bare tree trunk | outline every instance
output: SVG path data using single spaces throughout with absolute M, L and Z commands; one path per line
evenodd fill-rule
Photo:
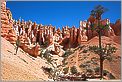
M 101 57 L 100 62 L 100 75 L 102 79 L 103 77 L 103 60 L 101 56 L 100 59 Z
M 100 20 L 98 20 L 98 24 L 99 30 L 98 34 L 99 36 L 99 43 L 100 55 L 99 53 L 100 57 L 100 75 L 102 79 L 103 77 L 103 60 L 101 50 L 102 46 L 101 45 L 101 33 L 100 24 Z

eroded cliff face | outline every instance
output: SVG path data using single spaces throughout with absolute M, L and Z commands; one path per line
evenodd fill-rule
M 74 51 L 74 53 L 68 56 L 68 58 L 64 61 L 69 63 L 64 67 L 68 67 L 69 69 L 70 70 L 72 68 L 70 67 L 76 66 L 78 71 L 81 72 L 85 71 L 86 69 L 94 69 L 92 68 L 96 67 L 94 68 L 99 67 L 99 55 L 91 52 L 89 52 L 89 50 L 85 52 L 83 52 L 83 50 L 87 50 L 87 48 L 83 47 L 83 48 L 78 50 L 78 49 Z M 113 59 L 114 57 L 116 58 L 112 60 L 114 61 L 105 60 L 103 66 L 104 64 L 103 68 L 104 66 L 104 70 L 106 70 L 112 74 L 116 79 L 120 79 L 121 77 L 121 71 L 120 67 L 121 69 L 120 63 L 121 65 L 121 55 L 120 44 L 119 44 L 115 42 L 110 38 L 105 36 L 102 36 L 102 43 L 103 45 L 107 44 L 111 44 L 118 49 L 117 50 L 114 54 L 111 55 L 114 56 Z M 96 35 L 96 37 L 94 37 L 90 40 L 83 44 L 86 45 L 84 46 L 89 45 L 89 46 L 96 45 L 97 47 L 99 40 L 99 39 Z M 95 60 L 95 63 L 97 63 L 97 64 L 89 63 L 89 67 L 88 68 L 84 68 L 85 66 L 84 65 L 88 65 L 84 62 L 90 61 L 88 62 L 91 62 L 93 57 L 93 60 L 94 58 L 98 58 L 98 60 Z M 83 63 L 83 65 L 84 67 L 79 67 L 82 65 Z M 72 52 L 73 50 L 74 49 L 76 48 L 72 48 Z M 69 73 L 71 72 L 69 70 Z M 91 65 L 91 68 L 90 67 Z
M 13 29 L 13 24 L 14 22 L 12 18 L 12 14 L 9 8 L 6 8 L 6 2 L 2 0 L 1 3 L 1 36 L 5 38 L 7 40 L 11 42 L 9 43 L 15 44 L 16 39 L 16 35 L 14 30 Z
M 110 23 L 112 24 L 110 25 L 114 31 L 115 35 L 117 36 L 121 36 L 121 22 L 119 18 L 115 23 L 115 24 Z
M 107 29 L 102 30 L 102 36 L 105 36 L 110 37 L 115 36 L 115 34 L 114 30 L 111 26 L 110 24 L 110 20 L 108 19 L 103 19 L 105 20 L 101 20 L 100 23 L 102 26 L 108 25 L 109 28 Z M 94 23 L 94 27 L 96 28 L 98 21 L 92 16 L 90 16 L 87 21 L 88 23 L 89 21 L 88 26 L 88 28 L 91 28 L 90 24 Z M 98 33 L 96 31 L 92 30 L 87 30 L 87 35 L 89 40 L 98 35 Z
M 6 3 L 7 2 L 3 1 L 1 3 L 1 24 L 2 22 L 1 29 L 1 36 L 5 38 L 7 40 L 11 42 L 9 43 L 15 44 L 18 38 L 20 42 L 20 48 L 21 48 L 26 52 L 35 57 L 38 57 L 36 56 L 40 55 L 40 46 L 44 46 L 47 47 L 51 45 L 55 45 L 54 48 L 56 54 L 60 53 L 61 49 L 75 48 L 76 47 L 79 45 L 81 45 L 91 39 L 96 36 L 98 36 L 98 34 L 96 31 L 90 30 L 86 30 L 86 28 L 91 29 L 91 23 L 95 23 L 97 26 L 97 22 L 99 22 L 92 16 L 91 15 L 87 21 L 80 21 L 80 25 L 79 28 L 77 28 L 74 26 L 70 28 L 71 27 L 66 26 L 62 28 L 62 30 L 61 31 L 59 27 L 57 30 L 54 26 L 50 25 L 44 25 L 40 24 L 40 25 L 35 22 L 34 23 L 30 21 L 24 21 L 23 19 L 21 20 L 16 21 L 12 19 L 12 14 L 10 10 L 11 9 L 6 8 Z M 114 25 L 110 25 L 110 21 L 109 19 L 105 19 L 100 21 L 101 25 L 106 26 L 104 25 L 109 25 L 109 29 L 105 30 L 102 31 L 102 36 L 113 37 L 117 35 L 117 36 L 121 34 L 121 24 L 119 19 Z M 97 27 L 95 26 L 94 26 L 95 28 Z M 60 47 L 61 46 L 63 47 Z
M 57 59 L 57 64 L 60 65 L 62 64 L 63 59 L 62 55 L 64 55 L 65 51 L 66 50 L 70 48 L 70 49 L 74 49 L 78 47 L 80 45 L 98 45 L 98 37 L 94 37 L 99 35 L 98 34 L 96 31 L 90 30 L 86 30 L 86 28 L 90 29 L 91 27 L 91 22 L 98 24 L 96 23 L 98 22 L 94 17 L 90 16 L 90 18 L 88 20 L 84 21 L 80 21 L 80 26 L 77 28 L 74 26 L 70 28 L 71 27 L 66 26 L 62 28 L 62 31 L 59 27 L 57 30 L 54 26 L 50 25 L 48 25 L 36 24 L 36 22 L 26 21 L 22 20 L 21 22 L 20 20 L 16 21 L 12 19 L 12 14 L 10 10 L 11 9 L 6 8 L 6 2 L 4 1 L 1 2 L 1 35 L 3 38 L 2 43 L 5 42 L 2 46 L 3 49 L 1 50 L 4 50 L 2 54 L 4 55 L 3 57 L 4 59 L 3 64 L 3 70 L 5 65 L 5 70 L 3 74 L 5 80 L 7 75 L 6 69 L 8 69 L 7 65 L 4 64 L 10 61 L 9 60 L 16 66 L 15 64 L 16 64 L 20 65 L 20 69 L 24 68 L 21 66 L 25 65 L 25 67 L 24 69 L 28 68 L 27 71 L 32 69 L 33 70 L 28 72 L 33 72 L 35 73 L 31 73 L 37 76 L 29 76 L 28 73 L 24 72 L 21 73 L 30 77 L 23 77 L 22 75 L 22 78 L 27 79 L 27 80 L 31 78 L 37 80 L 37 79 L 41 80 L 40 78 L 44 77 L 44 80 L 50 79 L 45 74 L 44 72 L 42 76 L 42 72 L 44 71 L 40 70 L 43 64 L 45 67 L 46 63 L 45 64 L 46 60 L 45 61 L 41 58 L 37 56 L 40 56 L 41 54 L 41 48 L 43 48 L 48 51 L 49 51 L 53 59 Z M 110 24 L 110 20 L 108 19 L 103 19 L 105 20 L 101 20 L 101 24 L 104 25 L 109 25 L 109 29 L 105 30 L 102 31 L 102 43 L 105 43 L 114 44 L 118 49 L 117 53 L 114 54 L 119 57 L 117 60 L 116 58 L 116 60 L 118 64 L 116 64 L 116 62 L 111 63 L 109 62 L 105 63 L 105 65 L 104 67 L 115 75 L 117 79 L 120 79 L 120 42 L 121 38 L 120 39 L 121 33 L 121 24 L 120 20 L 117 20 L 115 24 Z M 81 60 L 83 57 L 79 50 L 76 50 L 75 53 L 71 54 L 67 60 L 68 60 L 68 63 L 69 67 L 76 65 L 78 69 L 81 63 L 84 63 Z M 15 50 L 14 51 L 14 47 L 13 45 L 15 45 L 17 40 L 21 41 L 20 42 L 19 48 L 22 48 L 18 51 L 18 55 L 13 55 Z M 12 75 L 14 72 L 20 74 L 12 67 L 10 65 L 10 68 L 12 68 L 12 71 L 10 71 L 10 78 L 6 78 L 9 79 L 14 78 L 14 75 Z M 22 63 L 19 64 L 18 63 L 23 61 L 24 60 L 19 60 L 19 62 L 16 61 L 18 61 L 18 57 L 22 59 L 24 59 L 30 63 L 26 65 L 26 61 L 24 64 Z M 94 54 L 93 55 L 91 54 L 87 60 L 91 60 L 89 59 L 94 55 L 95 55 L 96 58 L 99 55 Z M 36 62 L 36 66 L 35 63 L 33 61 L 33 59 L 30 61 L 29 62 L 31 56 L 31 58 L 35 57 Z M 21 49 L 25 52 L 28 54 L 25 54 L 20 51 Z M 113 68 L 117 69 L 117 71 L 115 70 L 113 70 Z M 14 79 L 21 79 L 18 77 Z M 85 57 L 87 53 L 84 53 Z M 15 61 L 14 62 L 12 58 L 14 58 Z M 8 60 L 4 58 L 6 58 L 10 59 Z M 13 44 L 11 46 L 10 43 Z M 8 56 L 6 55 L 11 54 Z M 6 51 L 10 50 L 9 51 L 9 52 Z M 6 46 L 5 48 L 3 47 Z M 8 50 L 6 49 L 9 48 Z M 38 58 L 38 62 L 37 60 Z

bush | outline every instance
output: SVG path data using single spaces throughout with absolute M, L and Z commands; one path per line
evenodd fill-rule
M 98 46 L 89 46 L 89 51 L 94 52 L 96 54 L 100 54 L 100 50 Z
M 109 73 L 107 70 L 103 70 L 103 73 Z
M 74 53 L 74 52 L 70 50 L 66 50 L 62 57 L 67 57 L 72 54 Z
M 66 58 L 64 58 L 62 62 L 63 66 L 67 65 L 68 63 L 67 61 L 66 63 Z
M 50 44 L 49 43 L 48 41 L 45 41 L 43 46 L 46 47 Z
M 53 61 L 52 56 L 51 56 L 49 51 L 45 51 L 45 54 L 44 52 L 43 57 L 48 61 L 46 62 L 51 63 Z
M 45 73 L 49 73 L 50 74 L 52 70 L 52 68 L 44 67 L 42 67 L 42 68 Z
M 86 46 L 84 45 L 80 45 L 77 47 L 81 49 L 79 50 L 81 50 Z
M 89 68 L 88 70 L 87 68 L 87 72 L 91 73 L 95 71 L 94 70 Z
M 94 67 L 95 72 L 99 72 L 100 71 L 100 67 L 96 67 L 95 69 Z
M 103 70 L 103 75 L 104 73 L 109 74 L 109 78 L 111 79 L 115 79 L 116 78 L 112 75 L 113 74 L 106 70 Z
M 92 61 L 92 64 L 97 65 L 98 65 L 98 63 L 94 61 Z
M 116 79 L 110 72 L 110 77 L 108 78 L 112 79 Z
M 84 68 L 88 66 L 88 64 L 82 64 L 78 67 L 83 68 Z
M 43 50 L 44 49 L 39 50 L 41 51 L 39 56 L 40 56 L 42 59 L 44 55 Z
M 86 53 L 89 51 L 85 49 L 81 52 Z
M 64 74 L 67 74 L 69 69 L 69 67 L 67 67 L 63 69 Z
M 39 42 L 39 44 L 41 48 L 45 48 L 48 47 L 49 43 L 48 41 L 44 41 L 43 43 Z
M 68 62 L 64 62 L 63 64 L 64 66 L 68 64 Z
M 110 62 L 114 59 L 111 57 L 106 57 L 106 59 Z
M 74 74 L 78 73 L 77 69 L 74 65 L 73 67 L 71 67 L 70 71 L 73 75 Z
M 86 61 L 86 63 L 91 63 L 91 61 Z

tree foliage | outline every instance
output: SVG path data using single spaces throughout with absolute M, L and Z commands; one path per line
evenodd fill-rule
M 69 49 L 67 50 L 66 50 L 62 57 L 64 57 L 64 58 L 69 56 L 70 55 L 74 53 L 74 50 Z
M 106 44 L 106 45 L 101 48 L 101 49 L 97 46 L 89 46 L 89 51 L 90 51 L 94 53 L 99 55 L 102 54 L 102 58 L 103 60 L 108 59 L 108 60 L 112 58 L 113 57 L 112 54 L 116 52 L 117 48 L 113 46 L 110 44 Z M 101 52 L 100 53 L 100 51 L 101 51 Z
M 57 65 L 56 60 L 58 59 L 53 59 L 51 54 L 50 51 L 46 50 L 44 50 L 42 49 L 40 56 L 45 59 L 46 59 L 47 63 L 52 66 L 49 68 L 46 67 L 46 68 L 43 67 L 42 69 L 48 73 L 50 79 L 53 79 L 54 81 L 58 81 L 58 78 L 61 72 L 61 69 L 62 65 Z
M 100 19 L 98 18 L 102 16 L 101 15 L 107 11 L 108 11 L 108 9 L 103 7 L 104 6 L 99 5 L 95 7 L 94 10 L 91 11 L 91 15 L 95 17 L 96 19 Z

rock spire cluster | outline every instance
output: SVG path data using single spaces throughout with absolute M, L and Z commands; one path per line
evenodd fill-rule
M 95 20 L 95 18 L 91 16 L 90 17 L 87 21 L 80 21 L 80 26 L 77 28 L 74 26 L 70 28 L 71 27 L 66 26 L 62 28 L 62 30 L 59 29 L 61 28 L 55 29 L 57 28 L 51 25 L 48 25 L 36 24 L 36 22 L 33 23 L 33 22 L 29 20 L 30 21 L 18 20 L 13 20 L 12 18 L 12 14 L 10 10 L 11 9 L 6 8 L 6 3 L 7 2 L 3 1 L 1 3 L 1 21 L 2 25 L 1 26 L 1 36 L 11 42 L 9 43 L 15 44 L 18 37 L 21 43 L 20 47 L 26 52 L 30 54 L 35 57 L 37 57 L 39 55 L 39 51 L 41 46 L 45 46 L 47 47 L 53 44 L 54 44 L 54 50 L 57 55 L 59 53 L 61 48 L 65 49 L 73 47 L 77 47 L 78 45 L 82 45 L 83 42 L 86 42 L 94 37 L 98 35 L 95 31 L 90 30 L 86 30 L 86 28 L 91 28 L 91 23 L 96 23 L 97 25 L 97 20 Z M 101 20 L 101 24 L 104 25 L 109 25 L 109 29 L 107 30 L 103 30 L 103 36 L 109 36 L 107 37 L 114 36 L 115 36 L 114 30 L 112 30 L 116 28 L 111 28 L 110 24 L 110 20 L 108 19 L 104 19 L 106 20 Z

